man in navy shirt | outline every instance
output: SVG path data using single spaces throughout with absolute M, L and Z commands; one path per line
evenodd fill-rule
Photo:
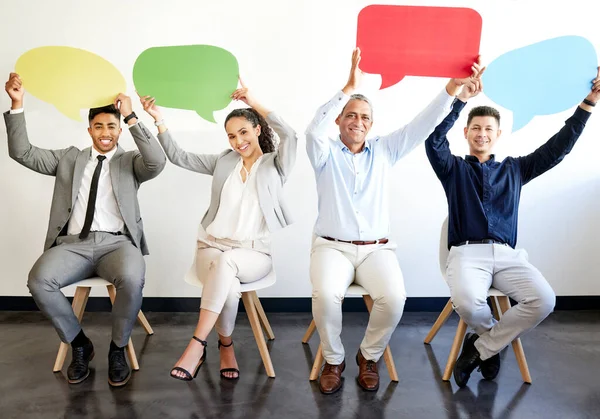
M 495 379 L 500 367 L 499 352 L 512 341 L 535 327 L 552 312 L 555 304 L 555 295 L 551 287 L 539 271 L 530 263 L 525 249 L 516 249 L 518 206 L 522 186 L 558 164 L 571 150 L 581 134 L 595 104 L 600 98 L 600 70 L 597 78 L 593 80 L 591 91 L 558 133 L 531 154 L 521 157 L 509 157 L 500 162 L 495 160 L 492 149 L 500 134 L 500 114 L 496 109 L 486 106 L 475 107 L 470 111 L 464 133 L 469 146 L 469 154 L 463 158 L 451 154 L 446 134 L 451 129 L 468 99 L 482 91 L 481 77 L 482 71 L 466 84 L 453 105 L 451 113 L 440 123 L 425 142 L 427 156 L 446 193 L 449 211 L 447 279 L 454 308 L 461 317 L 475 332 L 466 335 L 461 354 L 454 367 L 454 379 L 460 387 L 465 387 L 473 370 L 479 366 L 484 379 Z M 494 287 L 518 302 L 502 316 L 500 321 L 495 320 L 486 302 L 489 287 Z

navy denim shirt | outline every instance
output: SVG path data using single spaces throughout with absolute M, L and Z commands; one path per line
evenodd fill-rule
M 448 235 L 448 247 L 470 240 L 494 239 L 515 247 L 517 238 L 518 208 L 522 186 L 558 164 L 569 153 L 582 132 L 590 113 L 578 107 L 561 130 L 531 154 L 521 157 L 508 157 L 501 162 L 496 161 L 493 155 L 490 160 L 482 163 L 474 156 L 457 157 L 451 154 L 446 136 L 448 132 L 453 126 L 465 104 L 459 100 L 455 100 L 451 112 L 437 127 L 425 142 L 427 156 L 437 176 L 442 183 L 447 197 L 449 214 Z

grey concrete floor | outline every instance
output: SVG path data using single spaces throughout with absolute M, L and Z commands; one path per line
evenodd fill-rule
M 344 387 L 337 394 L 326 396 L 320 393 L 316 384 L 307 380 L 319 339 L 316 334 L 308 346 L 300 342 L 311 318 L 309 313 L 267 313 L 277 338 L 268 344 L 277 376 L 272 380 L 266 376 L 246 315 L 241 312 L 234 336 L 241 377 L 236 383 L 219 379 L 219 360 L 215 336 L 210 335 L 207 360 L 195 381 L 187 383 L 171 379 L 168 372 L 188 342 L 197 319 L 195 313 L 146 313 L 155 331 L 153 336 L 147 337 L 138 325 L 132 335 L 141 366 L 126 387 L 114 389 L 107 384 L 107 357 L 110 334 L 110 313 L 86 313 L 83 323 L 85 331 L 95 344 L 96 352 L 91 376 L 81 384 L 69 386 L 64 375 L 70 357 L 69 353 L 62 373 L 51 373 L 59 341 L 49 322 L 37 312 L 0 312 L 0 419 L 47 418 L 232 418 L 493 418 L 600 418 L 600 332 L 600 312 L 556 312 L 522 340 L 533 380 L 533 385 L 523 384 L 512 350 L 508 348 L 502 352 L 502 369 L 496 381 L 484 381 L 476 371 L 467 388 L 459 390 L 454 382 L 444 383 L 440 378 L 456 328 L 457 318 L 453 316 L 430 345 L 424 345 L 422 341 L 436 317 L 436 313 L 406 313 L 392 338 L 391 346 L 400 378 L 400 383 L 391 383 L 383 362 L 380 364 L 381 386 L 377 393 L 363 392 L 356 383 L 357 366 L 353 360 L 367 323 L 367 313 L 345 313 L 343 336 L 347 364 Z

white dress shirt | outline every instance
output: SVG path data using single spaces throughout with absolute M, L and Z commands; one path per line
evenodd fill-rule
M 124 222 L 117 204 L 111 181 L 109 162 L 117 151 L 116 146 L 113 150 L 105 154 L 106 158 L 103 162 L 98 185 L 94 216 L 91 228 L 91 231 L 119 232 L 124 232 Z M 97 156 L 101 154 L 92 147 L 90 159 L 86 165 L 78 194 L 73 209 L 72 214 L 69 220 L 67 234 L 71 235 L 80 233 L 84 225 L 93 174 L 98 163 Z
M 388 135 L 367 139 L 361 152 L 354 154 L 341 142 L 339 135 L 334 139 L 328 138 L 327 131 L 350 98 L 340 91 L 327 103 L 318 109 L 316 115 L 306 131 L 306 146 L 308 155 L 315 172 L 318 195 L 318 216 L 314 231 L 316 235 L 344 240 L 354 240 L 369 241 L 387 238 L 389 233 L 388 175 L 393 165 L 401 158 L 427 139 L 439 123 L 449 114 L 454 97 L 449 95 L 444 88 L 429 105 L 408 124 Z
M 262 155 L 253 165 L 244 183 L 240 173 L 244 164 L 241 157 L 235 168 L 224 183 L 218 211 L 213 222 L 207 227 L 206 232 L 216 238 L 241 241 L 265 239 L 270 235 L 259 203 L 257 187 L 256 173 L 262 159 Z

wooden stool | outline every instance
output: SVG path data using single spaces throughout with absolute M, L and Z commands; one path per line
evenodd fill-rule
M 444 381 L 449 381 L 455 364 L 459 354 L 460 348 L 467 330 L 467 324 L 461 319 L 460 319 L 442 379 Z M 488 292 L 488 298 L 490 298 L 495 318 L 499 320 L 503 314 L 510 308 L 510 298 L 495 288 L 491 288 Z M 512 346 L 524 382 L 530 384 L 532 383 L 530 374 L 520 338 L 518 338 L 512 341 Z M 442 326 L 447 320 L 454 310 L 451 299 L 449 300 L 428 334 L 423 342 L 429 345 Z
M 367 307 L 368 312 L 370 313 L 373 305 L 373 301 L 366 290 L 362 287 L 356 284 L 351 284 L 346 292 L 346 296 L 362 296 Z M 320 341 L 312 368 L 308 380 L 313 381 L 317 379 L 324 361 L 321 342 Z M 399 381 L 394 360 L 389 345 L 388 345 L 384 352 L 384 360 L 391 379 L 392 381 L 397 382 Z M 316 329 L 316 325 L 313 318 L 301 342 L 305 344 L 310 340 Z
M 276 281 L 275 273 L 273 269 L 266 276 L 259 280 L 249 283 L 241 284 L 242 301 L 244 305 L 259 351 L 264 366 L 267 374 L 270 378 L 275 378 L 275 373 L 263 332 L 263 328 L 268 340 L 274 340 L 275 336 L 263 308 L 256 291 L 274 285 Z M 195 274 L 195 263 L 185 277 L 185 281 L 191 285 L 201 288 L 204 286 Z
M 94 277 L 77 282 L 73 285 L 77 286 L 72 303 L 73 310 L 80 323 L 81 323 L 91 288 L 98 286 L 104 286 L 107 288 L 110 300 L 113 304 L 116 297 L 116 291 L 114 285 L 104 279 L 98 277 Z M 57 372 L 61 371 L 70 345 L 63 342 L 61 342 L 52 372 Z M 132 370 L 139 371 L 139 365 L 131 338 L 128 343 L 126 349 L 130 362 Z M 155 333 L 141 310 L 136 317 L 145 330 L 148 335 Z
M 444 373 L 442 377 L 443 381 L 449 381 L 455 364 L 459 354 L 460 347 L 466 333 L 467 327 L 466 323 L 460 318 L 457 330 L 450 352 Z M 490 298 L 494 315 L 497 321 L 511 307 L 509 297 L 493 287 L 488 290 L 488 298 Z M 449 253 L 448 244 L 448 217 L 446 217 L 442 224 L 440 232 L 439 255 L 439 265 L 442 276 L 446 279 L 446 265 Z M 528 367 L 521 342 L 519 338 L 513 340 L 512 345 L 523 380 L 526 383 L 531 384 L 532 382 Z M 441 327 L 447 320 L 454 310 L 451 299 L 450 299 L 438 317 L 424 341 L 425 344 L 429 344 L 436 335 Z

